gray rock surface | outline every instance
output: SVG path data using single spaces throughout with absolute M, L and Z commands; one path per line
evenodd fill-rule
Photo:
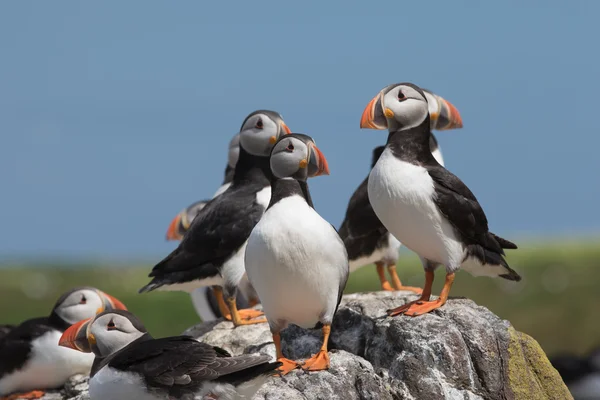
M 416 298 L 413 294 L 406 292 L 378 292 L 346 295 L 334 321 L 330 343 L 331 370 L 312 373 L 296 370 L 282 378 L 276 377 L 270 378 L 257 394 L 255 400 L 388 400 L 404 399 L 408 400 L 451 399 L 469 400 L 482 399 L 502 400 L 523 399 L 572 399 L 566 387 L 535 340 L 513 329 L 507 321 L 503 321 L 488 310 L 467 299 L 451 299 L 444 307 L 429 314 L 415 318 L 402 316 L 389 319 L 384 311 Z M 261 352 L 275 357 L 275 350 L 267 324 L 244 326 L 234 329 L 231 322 L 217 321 L 191 327 L 185 333 L 210 344 L 222 347 L 234 354 Z M 301 329 L 291 325 L 282 335 L 283 352 L 291 359 L 307 358 L 318 351 L 321 343 L 321 332 Z M 73 380 L 59 393 L 48 393 L 43 399 L 87 399 L 85 382 Z

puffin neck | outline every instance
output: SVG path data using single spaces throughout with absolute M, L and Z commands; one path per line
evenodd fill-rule
M 284 179 L 280 179 L 273 177 L 271 181 L 271 199 L 268 208 L 271 207 L 279 201 L 287 197 L 294 195 L 298 195 L 304 198 L 308 205 L 312 208 L 314 208 L 311 196 L 309 191 L 307 182 L 289 178 Z
M 240 148 L 239 158 L 234 171 L 232 181 L 233 184 L 252 181 L 255 182 L 259 182 L 263 181 L 266 187 L 268 185 L 272 176 L 269 161 L 269 157 L 254 156 L 249 153 L 241 146 Z
M 234 173 L 234 168 L 232 168 L 228 163 L 225 170 L 225 172 L 224 179 L 222 183 L 223 185 L 228 183 L 232 182 Z
M 101 369 L 106 365 L 115 357 L 130 346 L 138 342 L 142 342 L 146 341 L 153 340 L 153 338 L 147 331 L 143 335 L 134 340 L 124 347 L 117 351 L 105 357 L 100 357 L 96 355 L 96 356 L 93 362 L 90 374 L 90 379 Z
M 398 158 L 426 163 L 433 159 L 430 148 L 430 139 L 431 135 L 429 117 L 427 117 L 419 126 L 409 129 L 390 132 L 388 136 L 387 145 Z
M 54 328 L 62 332 L 63 332 L 72 325 L 66 321 L 65 321 L 53 310 L 48 318 L 48 324 Z

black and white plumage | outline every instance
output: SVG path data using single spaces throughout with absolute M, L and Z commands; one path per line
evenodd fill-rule
M 368 175 L 354 192 L 349 202 L 344 219 L 339 230 L 340 236 L 344 242 L 348 254 L 351 273 L 366 265 L 375 264 L 380 281 L 383 290 L 409 290 L 420 294 L 423 290 L 417 287 L 403 286 L 397 274 L 396 269 L 401 244 L 383 225 L 374 212 L 368 198 Z M 431 135 L 430 144 L 430 149 L 435 159 L 443 166 L 443 157 L 435 136 Z M 371 168 L 375 165 L 386 146 L 378 146 L 373 150 Z M 392 286 L 388 281 L 385 275 L 385 266 L 392 279 Z
M 91 400 L 111 400 L 132 399 L 141 400 L 215 398 L 221 400 L 250 399 L 280 364 L 269 362 L 270 356 L 249 354 L 233 357 L 222 349 L 202 343 L 191 337 L 179 336 L 156 339 L 152 338 L 138 318 L 126 311 L 116 312 L 102 312 L 93 318 L 81 321 L 69 328 L 60 339 L 61 346 L 87 353 L 93 352 L 95 357 L 90 376 L 89 391 Z
M 556 356 L 550 359 L 553 366 L 559 373 L 575 400 L 600 400 L 600 348 L 597 348 L 588 354 L 582 357 L 567 354 Z
M 0 396 L 4 396 L 14 392 L 22 392 L 55 388 L 62 386 L 69 377 L 77 373 L 89 373 L 93 361 L 93 357 L 58 346 L 58 341 L 64 331 L 72 324 L 82 319 L 94 316 L 97 311 L 108 309 L 126 309 L 120 301 L 97 289 L 89 287 L 82 287 L 73 289 L 65 293 L 58 299 L 49 316 L 27 320 L 9 330 L 0 340 Z
M 454 272 L 461 267 L 474 275 L 498 276 L 512 280 L 520 280 L 520 276 L 510 268 L 504 259 L 504 248 L 517 248 L 514 244 L 489 232 L 487 218 L 473 194 L 462 181 L 439 164 L 432 155 L 429 146 L 430 134 L 430 115 L 427 98 L 424 92 L 413 84 L 406 83 L 387 86 L 368 105 L 361 120 L 361 128 L 389 129 L 388 140 L 384 151 L 369 175 L 368 192 L 373 209 L 385 227 L 407 247 L 417 253 L 422 259 L 426 273 L 425 287 L 421 299 L 391 311 L 392 316 L 403 312 L 409 315 L 419 315 L 444 305 L 454 279 Z M 447 273 L 445 285 L 438 300 L 429 301 L 434 269 L 441 264 L 445 266 Z M 447 102 L 451 118 L 460 121 L 460 117 L 453 106 Z
M 242 321 L 243 317 L 251 318 L 263 314 L 251 309 L 242 316 L 238 312 L 235 302 L 237 287 L 242 280 L 245 272 L 243 257 L 247 240 L 253 228 L 260 219 L 268 205 L 271 196 L 269 158 L 270 150 L 279 137 L 289 133 L 289 129 L 277 112 L 261 110 L 251 114 L 244 120 L 240 133 L 240 151 L 231 186 L 224 192 L 210 201 L 195 218 L 190 228 L 177 248 L 153 268 L 150 274 L 151 282 L 139 291 L 144 292 L 156 289 L 191 291 L 202 286 L 213 286 L 222 288 L 235 325 L 264 322 L 264 320 Z M 227 309 L 221 303 L 221 308 L 225 314 Z
M 280 139 L 272 150 L 270 163 L 273 174 L 271 201 L 265 214 L 253 230 L 248 241 L 245 258 L 247 274 L 258 294 L 273 335 L 279 361 L 284 362 L 280 372 L 287 373 L 300 365 L 284 357 L 280 345 L 280 332 L 289 322 L 305 328 L 312 328 L 319 325 L 323 325 L 324 341 L 319 353 L 307 361 L 302 367 L 308 370 L 317 370 L 329 368 L 327 344 L 332 320 L 341 298 L 349 274 L 347 254 L 343 243 L 334 227 L 320 216 L 314 209 L 306 181 L 310 177 L 329 173 L 326 160 L 309 136 L 298 134 L 291 134 Z

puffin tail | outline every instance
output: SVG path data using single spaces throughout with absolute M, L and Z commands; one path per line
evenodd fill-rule
M 516 249 L 518 248 L 516 244 L 500 237 L 490 232 L 491 236 L 496 240 L 503 250 L 504 249 Z

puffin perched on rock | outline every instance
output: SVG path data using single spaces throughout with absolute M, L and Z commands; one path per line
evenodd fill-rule
M 245 255 L 246 271 L 259 296 L 273 336 L 278 361 L 282 362 L 281 373 L 285 374 L 298 367 L 312 371 L 330 368 L 327 347 L 332 320 L 340 301 L 349 274 L 348 259 L 345 247 L 335 228 L 315 211 L 307 185 L 307 178 L 330 173 L 326 159 L 309 136 L 301 134 L 292 134 L 280 138 L 271 153 L 270 166 L 273 173 L 272 182 L 272 195 L 267 211 L 250 235 Z M 302 365 L 283 356 L 279 333 L 289 322 L 304 328 L 322 327 L 324 338 L 321 350 Z
M 92 318 L 80 321 L 66 330 L 60 339 L 60 346 L 86 353 L 93 352 L 95 356 L 89 382 L 89 393 L 92 400 L 119 400 L 123 399 L 142 400 L 175 399 L 215 399 L 224 400 L 251 399 L 268 377 L 273 374 L 280 363 L 270 363 L 268 355 L 253 355 L 249 354 L 233 357 L 225 350 L 202 343 L 188 336 L 179 336 L 154 339 L 136 316 L 126 311 L 106 311 Z
M 339 233 L 343 240 L 348 253 L 351 273 L 363 266 L 375 263 L 382 289 L 387 291 L 400 290 L 407 290 L 421 294 L 422 288 L 403 286 L 396 270 L 401 243 L 392 235 L 388 231 L 377 217 L 368 199 L 368 175 L 353 194 L 349 202 L 344 220 L 340 228 Z M 431 120 L 431 129 L 443 130 L 461 128 L 463 123 L 453 123 L 450 119 L 453 112 L 458 113 L 449 103 L 439 96 L 424 90 L 428 103 Z M 444 166 L 441 150 L 435 136 L 431 133 L 430 140 L 430 150 L 433 156 L 440 165 Z M 384 150 L 385 146 L 378 146 L 373 150 L 371 168 L 375 165 Z M 385 273 L 386 266 L 391 279 L 392 285 L 387 279 Z
M 517 249 L 516 245 L 491 233 L 483 210 L 474 195 L 462 181 L 439 164 L 430 152 L 431 118 L 428 103 L 428 97 L 422 89 L 411 83 L 402 83 L 388 86 L 372 99 L 364 111 L 361 120 L 360 128 L 389 129 L 388 140 L 385 149 L 369 175 L 368 184 L 368 197 L 376 215 L 387 229 L 407 247 L 419 255 L 424 266 L 426 278 L 421 299 L 389 311 L 389 315 L 405 314 L 415 316 L 429 312 L 445 304 L 457 270 L 461 267 L 474 275 L 497 276 L 516 281 L 522 278 L 505 262 L 503 249 Z M 447 273 L 443 289 L 438 300 L 430 300 L 434 271 L 440 264 L 444 265 Z M 447 117 L 450 123 L 461 124 L 460 116 L 454 107 L 447 102 L 450 112 Z
M 0 340 L 0 396 L 6 396 L 16 392 L 29 392 L 24 394 L 15 394 L 6 398 L 38 398 L 44 395 L 43 390 L 58 388 L 71 376 L 79 373 L 88 374 L 91 368 L 94 357 L 57 346 L 59 339 L 64 331 L 72 324 L 82 319 L 89 318 L 104 310 L 127 309 L 119 300 L 97 289 L 90 287 L 79 287 L 66 292 L 58 299 L 49 316 L 27 320 L 9 330 Z
M 164 259 L 155 266 L 150 274 L 151 282 L 139 291 L 145 292 L 160 288 L 164 290 L 181 290 L 190 292 L 201 286 L 213 286 L 223 315 L 228 315 L 228 307 L 235 326 L 266 322 L 266 319 L 250 320 L 264 314 L 252 309 L 238 311 L 236 304 L 237 287 L 242 280 L 245 272 L 244 263 L 244 252 L 249 235 L 262 216 L 271 198 L 269 155 L 272 147 L 281 136 L 290 133 L 280 114 L 273 111 L 260 110 L 252 113 L 244 120 L 240 133 L 240 143 L 239 158 L 234 170 L 233 182 L 224 192 L 207 203 L 194 220 L 178 247 Z M 226 303 L 222 300 L 225 294 Z

